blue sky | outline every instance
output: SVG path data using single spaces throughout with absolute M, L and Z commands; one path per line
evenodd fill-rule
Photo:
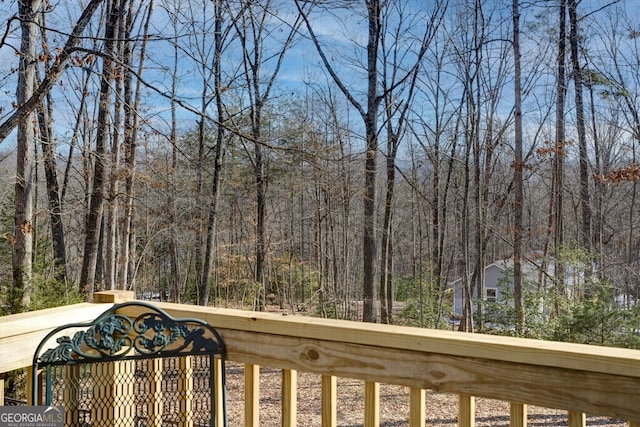
M 333 14 L 312 14 L 312 22 L 316 33 L 320 36 L 339 75 L 353 89 L 364 88 L 365 75 L 360 63 L 363 59 L 366 23 L 358 12 L 334 9 Z M 319 85 L 325 85 L 328 79 L 318 59 L 317 53 L 308 40 L 302 40 L 293 46 L 287 56 L 286 65 L 281 72 L 277 89 L 281 94 L 304 90 L 304 81 L 317 80 Z M 0 122 L 10 113 L 15 91 L 15 80 L 10 69 L 17 67 L 17 57 L 12 49 L 6 46 L 0 49 L 0 79 L 2 89 L 0 93 Z M 146 72 L 146 78 L 157 87 L 169 88 L 168 83 L 159 67 L 170 63 L 171 50 L 168 44 L 154 43 L 150 47 L 151 59 L 146 63 L 157 70 Z M 184 101 L 198 108 L 198 97 L 202 85 L 195 70 L 189 65 L 187 59 L 182 59 L 180 65 L 180 93 Z M 61 134 L 67 132 L 73 117 L 72 111 L 62 100 L 65 96 L 73 103 L 77 96 L 73 92 L 77 82 L 71 78 L 73 73 L 63 79 L 65 86 L 56 88 L 59 111 L 66 112 L 55 119 Z M 167 127 L 162 122 L 167 119 L 168 102 L 150 90 L 145 90 L 146 114 L 156 112 L 156 126 Z M 295 18 L 290 0 L 286 0 L 272 19 L 273 26 L 276 22 L 282 25 L 275 34 L 275 48 L 286 32 L 288 27 L 281 22 L 290 22 Z M 52 26 L 67 28 L 78 8 L 67 7 L 67 4 L 57 3 L 49 19 Z M 484 4 L 487 10 L 493 9 L 505 15 L 501 19 L 508 19 L 511 0 L 486 0 Z M 5 20 L 16 11 L 16 1 L 0 1 L 0 22 L 5 29 Z M 158 5 L 163 3 L 158 1 L 154 15 L 154 26 L 157 31 L 166 31 L 168 21 Z M 611 0 L 582 0 L 579 7 L 583 13 L 598 9 Z M 185 129 L 194 125 L 196 116 L 182 109 L 181 115 Z M 523 8 L 523 20 L 527 20 L 547 2 L 539 0 L 534 8 Z M 414 9 L 414 13 L 425 12 L 424 1 L 413 0 L 402 4 Z M 640 0 L 627 0 L 619 3 L 638 15 Z M 236 67 L 240 60 L 237 48 L 230 54 L 226 63 L 226 67 Z M 14 24 L 12 33 L 7 40 L 15 46 L 18 27 Z M 509 109 L 509 98 L 505 97 L 505 111 Z M 455 85 L 455 76 L 451 76 L 450 82 Z M 65 37 L 59 36 L 57 42 L 61 43 Z M 268 63 L 264 71 L 268 75 L 269 67 Z M 178 1 L 170 1 L 174 6 Z

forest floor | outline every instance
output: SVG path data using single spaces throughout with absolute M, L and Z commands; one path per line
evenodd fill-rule
M 338 426 L 345 427 L 363 426 L 364 418 L 364 385 L 362 381 L 345 378 L 337 378 L 337 412 Z M 305 427 L 321 426 L 321 380 L 320 375 L 298 372 L 297 413 L 298 425 Z M 260 381 L 260 427 L 276 427 L 281 425 L 281 372 L 275 369 L 261 368 Z M 403 386 L 380 384 L 380 426 L 395 427 L 408 426 L 409 410 L 409 389 Z M 457 427 L 458 395 L 427 391 L 426 396 L 427 426 Z M 227 392 L 229 423 L 230 427 L 244 426 L 244 387 L 243 366 L 229 363 L 227 370 Z M 509 402 L 476 398 L 476 427 L 509 427 Z M 568 425 L 567 411 L 528 406 L 528 425 L 536 427 Z M 587 416 L 587 426 L 625 426 L 624 421 L 603 417 Z M 267 311 L 282 312 L 277 306 L 268 306 Z

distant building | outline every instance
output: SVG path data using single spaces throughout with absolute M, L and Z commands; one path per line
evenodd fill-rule
M 482 297 L 486 302 L 495 302 L 503 299 L 503 295 L 506 289 L 513 293 L 513 258 L 506 258 L 508 259 L 495 261 L 485 267 L 485 291 Z M 546 266 L 547 273 L 541 275 L 542 259 L 537 257 L 522 261 L 522 267 L 523 283 L 536 287 L 542 278 L 542 283 L 547 283 L 547 277 L 553 277 L 554 265 L 550 263 Z M 449 287 L 453 290 L 453 314 L 456 316 L 461 316 L 463 312 L 463 282 L 461 277 L 449 283 Z M 479 299 L 477 286 L 473 291 L 472 300 L 472 305 Z

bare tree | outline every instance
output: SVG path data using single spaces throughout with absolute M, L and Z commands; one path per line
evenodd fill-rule
M 12 311 L 19 311 L 30 304 L 30 291 L 32 272 L 33 229 L 33 200 L 35 163 L 34 154 L 34 126 L 36 119 L 32 109 L 25 113 L 18 125 L 17 140 L 17 157 L 15 195 L 15 231 L 13 247 L 13 287 L 15 294 Z M 33 96 L 38 62 L 37 55 L 38 25 L 41 0 L 20 1 L 18 15 L 20 20 L 21 30 L 20 63 L 16 105 L 23 105 Z
M 406 4 L 398 3 L 389 3 L 389 8 L 396 9 L 398 15 L 393 17 L 393 26 L 390 22 L 390 13 L 384 16 L 381 34 L 382 66 L 382 88 L 387 145 L 386 154 L 386 189 L 381 244 L 379 299 L 381 303 L 381 322 L 391 324 L 393 308 L 393 219 L 396 167 L 396 159 L 399 147 L 407 125 L 408 116 L 412 107 L 420 70 L 419 61 L 414 67 L 412 73 L 409 77 L 402 72 L 406 58 L 402 50 L 410 50 L 402 42 L 407 35 L 401 32 L 403 28 L 413 28 L 415 24 L 403 22 L 413 14 L 406 10 Z M 419 60 L 423 57 L 435 36 L 446 10 L 447 2 L 437 5 L 430 17 L 414 16 L 415 19 L 424 19 L 428 22 L 423 33 L 417 55 Z M 404 84 L 398 86 L 397 78 L 405 79 Z M 395 27 L 393 31 L 388 27 Z
M 567 38 L 566 29 L 567 0 L 558 0 L 559 20 L 557 42 L 558 49 L 556 60 L 556 89 L 555 112 L 555 139 L 552 145 L 551 197 L 549 199 L 549 212 L 547 224 L 547 232 L 553 240 L 553 249 L 556 283 L 560 290 L 564 287 L 562 273 L 563 268 L 560 264 L 559 252 L 564 242 L 564 163 L 566 141 L 565 126 L 565 102 L 567 90 L 566 81 L 566 42 Z M 547 271 L 550 238 L 547 238 L 544 248 L 542 271 Z M 555 301 L 555 312 L 559 311 L 559 302 Z
M 87 294 L 88 298 L 92 298 L 96 283 L 96 266 L 98 258 L 100 233 L 102 224 L 106 169 L 105 158 L 110 129 L 111 91 L 111 83 L 113 82 L 116 64 L 116 41 L 119 22 L 122 18 L 122 0 L 113 0 L 107 9 L 104 38 L 105 42 L 102 73 L 100 77 L 100 97 L 96 138 L 95 144 L 92 189 L 86 227 L 84 250 L 79 286 L 81 291 Z
M 211 291 L 211 279 L 217 230 L 219 197 L 221 189 L 222 166 L 226 147 L 227 139 L 225 126 L 227 113 L 222 94 L 226 92 L 225 88 L 230 86 L 231 82 L 224 82 L 222 72 L 223 53 L 228 42 L 231 25 L 224 27 L 225 17 L 223 1 L 214 0 L 214 56 L 213 60 L 214 96 L 217 115 L 217 122 L 215 138 L 214 157 L 213 163 L 214 167 L 212 180 L 206 232 L 206 241 L 203 268 L 201 273 L 200 286 L 198 290 L 198 304 L 203 305 L 208 305 Z
M 0 142 L 4 141 L 11 131 L 17 126 L 25 121 L 26 117 L 40 105 L 43 99 L 60 77 L 63 72 L 68 66 L 71 55 L 78 50 L 83 32 L 89 23 L 93 15 L 104 0 L 91 0 L 85 7 L 63 47 L 52 60 L 53 64 L 38 86 L 24 102 L 19 104 L 15 111 L 3 122 L 0 125 Z
M 56 268 L 55 276 L 57 280 L 64 282 L 66 279 L 66 252 L 65 245 L 64 226 L 62 218 L 62 206 L 60 192 L 58 182 L 58 175 L 55 150 L 56 144 L 53 135 L 53 125 L 52 121 L 53 113 L 53 102 L 52 97 L 48 95 L 45 102 L 38 110 L 38 124 L 43 156 L 43 162 L 49 207 L 50 225 L 54 264 Z
M 575 94 L 576 122 L 579 152 L 580 190 L 581 217 L 580 240 L 585 248 L 590 251 L 592 249 L 591 226 L 591 219 L 592 215 L 590 201 L 589 173 L 588 154 L 586 137 L 585 110 L 583 98 L 583 72 L 579 52 L 580 48 L 579 43 L 580 36 L 579 31 L 579 24 L 577 10 L 578 0 L 568 0 L 568 9 L 570 25 L 570 35 L 569 37 L 573 78 Z
M 515 159 L 513 164 L 514 172 L 515 195 L 514 206 L 514 300 L 517 333 L 521 334 L 524 329 L 523 290 L 522 261 L 523 217 L 523 206 L 524 202 L 523 187 L 523 171 L 524 167 L 523 154 L 522 104 L 522 89 L 520 39 L 520 7 L 519 0 L 513 0 L 512 10 L 513 20 L 513 50 L 515 67 L 514 72 L 515 77 L 514 84 L 514 113 Z
M 362 244 L 363 258 L 363 322 L 377 322 L 376 285 L 375 281 L 376 273 L 376 185 L 378 138 L 378 117 L 381 100 L 379 89 L 379 70 L 378 54 L 380 46 L 382 7 L 382 2 L 378 0 L 369 0 L 365 2 L 368 27 L 368 35 L 366 45 L 366 67 L 367 79 L 366 102 L 361 102 L 357 100 L 334 69 L 334 65 L 329 60 L 314 30 L 308 16 L 311 10 L 304 10 L 304 6 L 301 1 L 295 1 L 299 12 L 303 17 L 310 36 L 319 54 L 326 69 L 345 96 L 361 116 L 365 127 L 366 142 L 364 174 L 365 179 L 363 201 L 363 240 Z
M 381 103 L 386 94 L 381 92 L 379 83 L 380 77 L 380 51 L 383 27 L 382 23 L 383 11 L 389 5 L 378 0 L 368 0 L 364 2 L 367 27 L 365 71 L 366 75 L 366 95 L 364 101 L 358 101 L 355 91 L 350 90 L 342 77 L 336 71 L 335 64 L 330 61 L 320 40 L 316 34 L 309 17 L 312 9 L 302 1 L 297 0 L 296 5 L 305 22 L 310 37 L 320 57 L 325 68 L 343 94 L 360 115 L 364 123 L 366 144 L 365 151 L 363 209 L 363 239 L 362 243 L 363 263 L 363 321 L 370 322 L 377 322 L 376 263 L 377 259 L 376 218 L 376 197 L 377 189 L 376 180 L 379 139 L 378 116 Z M 386 92 L 394 90 L 409 79 L 414 73 L 427 50 L 430 39 L 427 35 L 434 21 L 429 21 L 425 35 L 413 58 L 403 63 L 405 72 L 397 77 L 393 84 L 386 88 Z M 446 3 L 439 4 L 433 10 L 442 11 Z M 339 1 L 335 5 L 343 6 Z M 329 7 L 335 6 L 329 3 Z
M 127 72 L 125 79 L 125 90 L 124 94 L 125 102 L 125 131 L 124 135 L 125 151 L 124 159 L 126 172 L 125 185 L 125 203 L 123 216 L 122 247 L 122 270 L 121 279 L 125 288 L 130 289 L 135 279 L 133 266 L 135 258 L 135 233 L 133 229 L 134 215 L 134 205 L 133 207 L 136 160 L 136 156 L 138 145 L 138 133 L 140 118 L 140 112 L 141 92 L 143 85 L 140 81 L 133 88 L 133 73 Z M 150 1 L 144 12 L 143 34 L 144 38 L 140 50 L 137 77 L 142 75 L 146 57 L 149 29 L 154 7 L 154 2 Z M 132 54 L 130 51 L 126 56 L 130 62 Z M 131 10 L 128 16 L 132 16 Z
M 262 297 L 258 299 L 259 308 L 263 307 L 265 290 L 264 275 L 267 249 L 266 234 L 266 203 L 267 181 L 266 163 L 263 150 L 265 139 L 263 132 L 265 123 L 264 108 L 270 97 L 283 63 L 285 55 L 291 46 L 301 21 L 297 18 L 285 32 L 285 36 L 275 51 L 267 55 L 265 45 L 268 36 L 276 34 L 270 27 L 271 23 L 271 18 L 275 18 L 274 2 L 268 1 L 260 5 L 249 2 L 242 1 L 239 17 L 233 21 L 242 51 L 245 81 L 249 102 L 250 137 L 248 142 L 253 144 L 252 162 L 255 182 L 256 211 L 255 282 L 262 287 Z M 271 70 L 269 75 L 264 76 L 265 66 L 268 60 L 272 61 Z M 279 28 L 285 27 L 284 23 L 279 23 Z

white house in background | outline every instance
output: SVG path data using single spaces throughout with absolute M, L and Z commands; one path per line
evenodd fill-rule
M 494 302 L 502 299 L 503 292 L 507 289 L 513 292 L 513 257 L 508 259 L 495 261 L 485 267 L 485 293 L 482 297 L 488 302 Z M 522 261 L 522 267 L 523 281 L 530 283 L 538 283 L 542 260 L 537 258 L 535 259 Z M 449 283 L 449 287 L 453 290 L 453 314 L 456 316 L 461 316 L 463 312 L 463 287 L 462 278 L 459 278 Z M 472 297 L 472 304 L 478 300 L 478 289 L 476 288 Z M 554 267 L 552 264 L 547 266 L 547 271 L 552 275 Z

